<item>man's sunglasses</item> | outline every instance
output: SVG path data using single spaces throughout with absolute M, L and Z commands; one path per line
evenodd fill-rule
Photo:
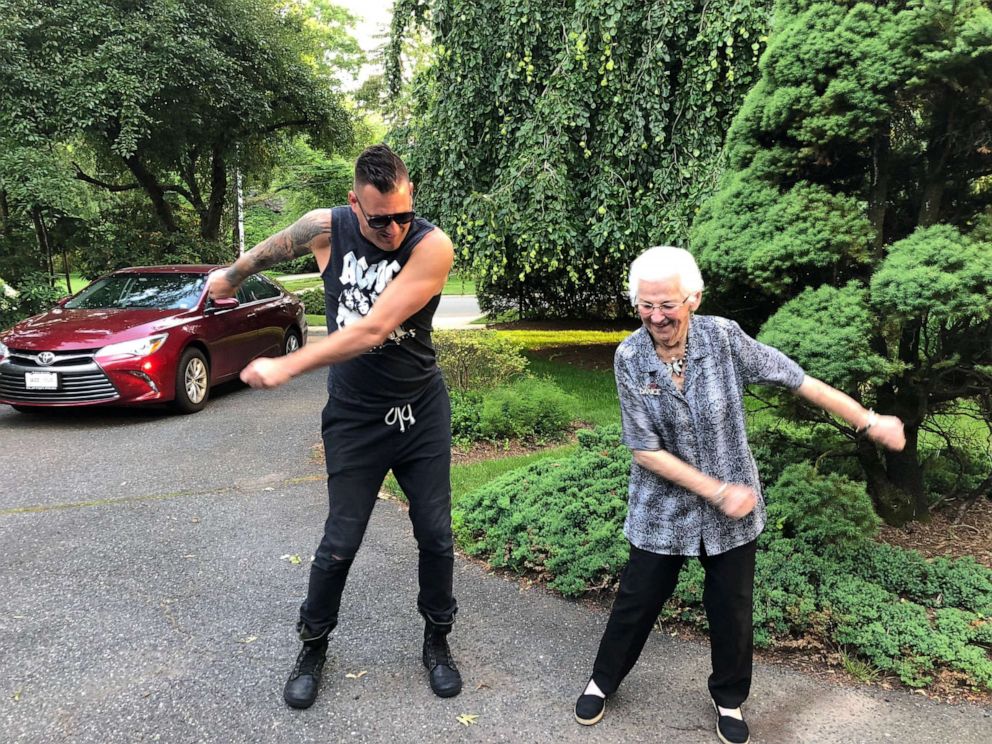
M 355 200 L 358 205 L 370 228 L 375 229 L 382 229 L 387 227 L 392 221 L 399 225 L 407 225 L 415 219 L 416 214 L 413 210 L 393 214 L 370 216 L 366 213 L 360 202 L 357 198 Z

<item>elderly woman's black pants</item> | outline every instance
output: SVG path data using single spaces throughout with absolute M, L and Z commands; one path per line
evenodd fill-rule
M 712 671 L 707 684 L 713 700 L 722 707 L 736 708 L 748 698 L 751 683 L 753 642 L 752 609 L 756 540 L 716 556 L 699 555 L 705 574 L 703 601 L 710 627 Z M 596 658 L 592 678 L 604 694 L 611 695 L 634 666 L 665 602 L 674 591 L 685 556 L 655 554 L 630 545 L 630 559 L 621 576 L 620 586 Z

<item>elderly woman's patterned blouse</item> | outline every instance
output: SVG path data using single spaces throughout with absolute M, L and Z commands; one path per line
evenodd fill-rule
M 689 331 L 689 348 L 683 390 L 679 390 L 657 356 L 650 336 L 643 326 L 620 344 L 615 355 L 615 373 L 620 401 L 624 444 L 633 450 L 666 451 L 699 470 L 722 481 L 750 485 L 758 495 L 755 509 L 739 521 L 727 516 L 704 499 L 633 462 L 629 482 L 628 515 L 623 529 L 629 541 L 639 548 L 660 554 L 699 555 L 701 543 L 708 555 L 717 555 L 754 540 L 765 525 L 765 510 L 757 469 L 746 439 L 743 395 L 746 384 L 773 384 L 796 390 L 804 380 L 804 371 L 784 354 L 747 336 L 735 321 L 713 316 L 693 316 Z

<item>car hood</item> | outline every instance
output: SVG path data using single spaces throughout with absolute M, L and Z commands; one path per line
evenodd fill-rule
M 138 339 L 170 328 L 193 318 L 197 314 L 192 311 L 180 311 L 173 309 L 101 309 L 83 310 L 56 308 L 45 313 L 31 317 L 17 324 L 0 338 L 9 348 L 36 351 L 46 350 L 63 351 L 99 348 L 109 344 Z

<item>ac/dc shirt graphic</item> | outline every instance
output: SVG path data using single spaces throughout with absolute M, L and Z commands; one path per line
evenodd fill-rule
M 338 299 L 338 307 L 336 319 L 339 330 L 367 315 L 378 298 L 402 267 L 397 261 L 385 259 L 369 266 L 365 257 L 357 258 L 352 250 L 344 256 L 342 273 L 339 277 L 342 289 Z M 407 329 L 401 325 L 392 331 L 386 341 L 397 343 L 415 334 L 415 329 Z

